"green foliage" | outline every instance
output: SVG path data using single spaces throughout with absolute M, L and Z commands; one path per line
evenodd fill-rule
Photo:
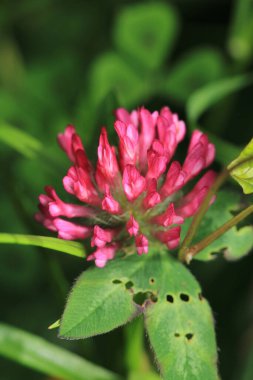
M 210 84 L 196 91 L 189 99 L 187 105 L 187 112 L 189 120 L 194 126 L 202 114 L 206 111 L 213 105 L 225 97 L 247 86 L 252 85 L 253 81 L 252 75 L 246 74 L 224 79 Z
M 7 88 L 17 88 L 22 82 L 24 74 L 24 66 L 22 57 L 19 50 L 13 40 L 9 39 L 0 39 L 0 84 Z
M 111 92 L 115 95 L 120 105 L 127 106 L 127 107 L 131 106 L 143 96 L 146 94 L 145 85 L 145 81 L 144 84 L 138 73 L 129 65 L 123 60 L 121 56 L 113 52 L 108 52 L 97 59 L 93 65 L 90 78 L 91 84 L 90 96 L 91 98 L 92 104 L 97 105 Z
M 230 78 L 222 79 L 213 83 L 208 84 L 202 88 L 195 91 L 190 97 L 186 105 L 187 107 L 187 114 L 189 121 L 189 126 L 192 131 L 197 128 L 204 129 L 199 126 L 199 120 L 202 115 L 214 105 L 225 97 L 230 95 L 248 86 L 252 85 L 253 81 L 252 74 L 245 74 Z M 229 163 L 240 153 L 240 149 L 233 144 L 209 132 L 204 130 L 208 135 L 210 139 L 216 146 L 216 160 L 223 164 L 227 165 Z
M 200 379 L 217 380 L 218 378 L 216 363 L 217 359 L 215 337 L 213 325 L 213 319 L 211 311 L 207 302 L 203 297 L 199 285 L 187 269 L 180 264 L 169 260 L 164 260 L 156 265 L 153 264 L 154 277 L 157 283 L 153 285 L 158 288 L 158 302 L 146 308 L 145 317 L 145 322 L 149 338 L 156 357 L 157 362 L 165 380 L 177 379 L 182 380 Z
M 148 70 L 158 69 L 161 65 L 168 54 L 170 54 L 178 32 L 179 22 L 177 15 L 174 9 L 167 4 L 156 2 L 154 3 L 147 3 L 134 5 L 123 10 L 118 16 L 113 35 L 115 43 L 119 50 L 134 62 L 139 65 L 141 69 Z
M 3 142 L 19 152 L 20 153 L 29 158 L 34 158 L 42 149 L 42 145 L 40 141 L 21 130 L 13 127 L 4 122 L 0 123 L 0 138 Z
M 239 165 L 239 166 L 235 167 L 236 168 L 231 171 L 231 176 L 241 185 L 245 194 L 249 194 L 253 193 L 253 137 L 252 139 L 248 145 L 243 149 L 238 158 L 232 162 L 231 163 L 228 167 L 228 169 L 233 169 L 231 168 L 235 165 Z M 243 163 L 240 165 L 240 161 L 241 162 Z
M 252 74 L 246 74 L 251 70 L 253 51 L 253 15 L 252 0 L 236 0 L 230 30 L 227 24 L 227 11 L 224 19 L 223 2 L 206 1 L 201 6 L 194 0 L 174 2 L 176 9 L 166 2 L 145 2 L 127 1 L 127 5 L 113 0 L 102 2 L 61 2 L 25 0 L 21 2 L 0 2 L 0 101 L 1 199 L 0 230 L 32 235 L 0 234 L 0 282 L 3 301 L 0 308 L 1 319 L 19 324 L 47 337 L 46 326 L 58 317 L 69 283 L 80 271 L 81 262 L 62 257 L 36 254 L 36 246 L 63 252 L 84 258 L 83 244 L 38 236 L 33 217 L 36 205 L 36 197 L 47 182 L 60 190 L 59 179 L 67 170 L 67 157 L 63 167 L 58 165 L 65 156 L 55 143 L 57 133 L 63 130 L 66 124 L 73 123 L 82 137 L 89 156 L 95 160 L 99 128 L 107 124 L 111 143 L 113 126 L 112 111 L 117 107 L 124 106 L 130 110 L 144 104 L 152 110 L 157 109 L 166 104 L 183 119 L 186 112 L 188 129 L 201 128 L 216 145 L 216 161 L 225 166 L 240 155 L 241 147 L 252 137 Z M 103 270 L 94 268 L 81 276 L 77 283 L 80 289 L 74 290 L 65 313 L 69 313 L 72 296 L 81 300 L 74 318 L 82 318 L 83 331 L 93 333 L 99 325 L 106 331 L 131 319 L 136 312 L 144 313 L 149 332 L 160 367 L 172 359 L 171 371 L 178 362 L 178 370 L 185 364 L 191 380 L 196 378 L 191 372 L 206 354 L 205 334 L 207 343 L 213 336 L 212 321 L 207 329 L 199 331 L 210 314 L 206 301 L 197 299 L 192 277 L 181 265 L 164 257 L 155 262 L 150 251 L 149 257 L 133 258 L 110 264 Z M 202 281 L 220 321 L 228 321 L 219 331 L 219 346 L 222 353 L 220 366 L 223 380 L 231 380 L 236 366 L 233 356 L 238 356 L 239 336 L 237 326 L 242 323 L 241 300 L 250 292 L 252 257 L 248 256 L 236 265 L 227 265 L 220 259 L 206 266 L 196 262 L 192 267 Z M 133 334 L 124 335 L 124 355 L 122 351 L 122 332 L 79 342 L 65 342 L 68 348 L 118 371 L 127 372 L 128 380 L 153 380 L 158 378 L 149 364 L 149 359 L 142 349 L 142 329 L 131 325 Z M 6 334 L 0 351 L 13 360 L 42 371 L 48 375 L 62 378 L 66 367 L 69 379 L 96 379 L 89 370 L 67 356 L 60 357 L 47 342 L 38 354 L 36 340 L 23 339 L 13 341 L 11 328 L 4 326 Z M 232 229 L 195 258 L 205 261 L 215 257 L 214 252 L 224 251 L 226 257 L 232 259 L 243 257 L 252 246 L 252 230 L 249 226 Z M 232 213 L 238 210 L 239 199 L 237 195 L 222 192 L 205 217 L 196 238 L 197 242 L 232 217 Z M 1 378 L 10 380 L 20 378 L 37 379 L 41 376 L 9 363 L 1 362 Z M 191 292 L 191 302 L 182 302 L 176 293 L 173 305 L 165 302 L 160 292 L 179 292 L 183 289 Z M 99 295 L 103 301 L 101 305 L 112 320 L 111 325 L 106 323 L 96 300 Z M 84 286 L 92 284 L 91 273 L 96 273 L 102 290 L 92 283 L 93 294 Z M 105 279 L 110 270 L 121 275 L 119 283 L 112 283 L 116 276 Z M 92 315 L 85 314 L 92 304 L 99 318 L 91 322 Z M 214 355 L 214 346 L 210 344 L 206 367 Z M 244 379 L 252 379 L 250 358 Z M 139 260 L 145 261 L 135 274 L 131 272 Z M 234 60 L 229 60 L 224 49 L 228 35 L 228 50 Z M 189 340 L 184 336 L 195 328 L 195 335 Z M 203 366 L 198 377 L 209 378 Z M 89 307 L 85 310 L 84 294 L 90 300 Z M 174 328 L 182 331 L 180 337 L 172 335 Z M 211 366 L 210 375 L 216 379 L 215 366 Z M 233 320 L 237 310 L 241 310 L 239 321 Z M 57 274 L 59 259 L 63 272 Z M 155 284 L 148 282 L 156 272 Z M 61 292 L 54 291 L 62 280 Z M 113 374 L 106 374 L 103 378 L 114 379 Z M 178 152 L 183 155 L 184 142 Z M 204 321 L 198 319 L 203 311 Z M 247 178 L 246 187 L 252 188 Z M 142 321 L 142 316 L 134 321 Z
M 59 378 L 63 380 L 118 380 L 121 378 L 108 371 L 85 360 L 80 357 L 46 341 L 43 339 L 19 329 L 10 326 L 6 324 L 0 323 L 0 354 L 25 366 L 29 367 L 47 375 Z
M 249 253 L 253 246 L 253 230 L 252 226 L 245 226 L 240 228 L 234 227 L 232 228 L 195 256 L 193 259 L 206 261 L 216 258 L 217 253 L 223 252 L 226 259 L 231 260 L 239 259 Z M 239 195 L 230 191 L 219 191 L 216 200 L 210 207 L 200 224 L 199 229 L 194 239 L 193 244 L 198 242 L 229 220 L 233 216 L 231 212 L 238 211 L 240 199 Z M 187 219 L 182 228 L 182 238 L 184 237 L 192 219 Z
M 142 264 L 142 262 L 138 261 L 138 266 L 133 265 L 129 266 L 129 260 L 115 260 L 111 265 L 107 265 L 106 269 L 93 268 L 84 272 L 79 278 L 74 286 L 70 295 L 62 318 L 60 330 L 60 336 L 67 338 L 85 338 L 107 332 L 126 323 L 141 311 L 132 303 L 132 294 L 126 287 L 127 280 L 118 284 L 113 282 L 126 276 L 133 276 Z
M 253 42 L 252 38 L 253 32 L 253 5 L 252 0 L 236 0 L 234 5 L 234 9 L 230 31 L 228 45 L 229 50 L 234 59 L 245 62 L 249 61 L 253 54 Z
M 219 79 L 224 75 L 225 69 L 224 61 L 222 55 L 216 50 L 209 48 L 198 48 L 200 49 L 193 50 L 183 55 L 169 71 L 168 76 L 164 84 L 164 90 L 174 99 L 185 103 L 192 94 L 194 92 L 208 83 Z
M 174 379 L 192 379 L 194 374 L 198 379 L 205 375 L 208 379 L 217 379 L 216 360 L 216 348 L 212 316 L 208 304 L 202 297 L 199 285 L 187 269 L 180 263 L 165 253 L 157 255 L 151 253 L 146 257 L 131 256 L 123 260 L 119 259 L 109 263 L 104 269 L 93 268 L 85 272 L 77 281 L 70 295 L 61 323 L 60 336 L 67 338 L 81 338 L 103 333 L 111 330 L 125 323 L 140 313 L 144 313 L 145 322 L 150 341 L 160 368 L 165 380 L 172 378 L 172 373 Z
M 43 236 L 38 236 L 26 235 L 16 234 L 0 233 L 0 244 L 13 244 L 22 245 L 35 246 L 39 247 L 58 251 L 66 253 L 74 256 L 81 257 L 81 258 L 85 256 L 85 253 L 83 245 L 77 242 L 63 240 L 56 238 L 49 237 Z

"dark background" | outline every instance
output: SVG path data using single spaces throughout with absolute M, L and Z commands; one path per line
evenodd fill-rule
M 142 13 L 137 9 L 140 3 L 147 7 L 149 2 L 109 0 L 103 1 L 69 1 L 26 0 L 22 1 L 0 1 L 0 184 L 0 228 L 1 232 L 47 234 L 33 219 L 37 203 L 37 197 L 42 191 L 45 184 L 51 184 L 60 191 L 60 181 L 67 168 L 67 161 L 56 143 L 56 134 L 64 129 L 67 123 L 75 123 L 91 157 L 95 158 L 99 125 L 106 124 L 112 132 L 112 110 L 120 105 L 130 109 L 144 104 L 153 110 L 167 104 L 183 118 L 188 119 L 187 106 L 190 96 L 199 88 L 221 79 L 252 72 L 253 40 L 253 5 L 247 0 L 238 1 L 218 0 L 178 0 L 161 3 L 175 10 L 177 31 L 171 41 L 164 44 L 164 58 L 151 67 L 136 58 L 129 45 L 119 45 L 117 37 L 124 12 L 136 5 L 136 13 Z M 84 268 L 83 262 L 60 254 L 46 253 L 34 248 L 2 245 L 0 249 L 0 320 L 34 333 L 78 353 L 95 362 L 124 374 L 123 351 L 123 336 L 121 328 L 105 336 L 78 342 L 58 341 L 55 331 L 48 331 L 47 327 L 61 315 L 68 290 L 73 281 Z M 239 262 L 227 263 L 222 258 L 210 263 L 194 263 L 191 268 L 201 283 L 214 312 L 219 352 L 219 364 L 222 380 L 241 379 L 240 374 L 253 343 L 253 279 L 252 274 L 253 256 L 249 255 Z M 252 110 L 253 98 L 253 87 L 249 86 L 228 96 L 210 108 L 199 121 L 204 128 L 236 146 L 244 146 L 252 138 L 253 122 Z M 44 145 L 42 158 L 33 157 L 29 158 L 15 149 L 15 143 L 6 141 L 4 125 L 7 123 L 37 138 Z M 1 380 L 23 379 L 42 379 L 44 376 L 1 358 L 0 363 Z M 152 35 L 142 42 L 152 47 Z M 140 27 L 145 29 L 145 19 Z M 241 10 L 243 3 L 247 12 Z

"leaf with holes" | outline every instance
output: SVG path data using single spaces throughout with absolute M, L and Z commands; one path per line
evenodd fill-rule
M 154 267 L 154 286 L 158 287 L 157 302 L 149 305 L 144 312 L 145 318 L 145 323 L 149 338 L 155 354 L 156 359 L 164 380 L 188 380 L 197 379 L 218 380 L 217 367 L 216 345 L 212 313 L 206 300 L 202 297 L 200 286 L 191 274 L 180 262 L 168 257 L 160 257 Z
M 233 166 L 238 164 L 241 162 L 245 162 L 233 170 L 231 172 L 231 176 L 242 186 L 244 194 L 249 194 L 253 193 L 253 137 L 250 142 L 243 150 L 240 154 L 238 158 L 232 162 L 231 163 L 228 167 L 229 168 L 233 167 Z M 247 160 L 246 162 L 243 161 Z
M 253 230 L 252 226 L 245 226 L 238 229 L 237 227 L 233 227 L 194 257 L 194 259 L 206 261 L 215 258 L 219 252 L 223 251 L 226 259 L 231 260 L 239 259 L 248 253 L 253 248 Z M 192 243 L 193 244 L 197 243 L 230 219 L 233 216 L 231 212 L 239 209 L 240 196 L 236 193 L 229 191 L 220 191 L 217 195 L 215 202 L 210 207 L 203 219 L 200 225 L 197 233 Z M 185 221 L 182 230 L 182 239 L 183 239 L 192 220 L 189 219 Z
M 116 45 L 119 49 L 122 52 L 134 62 L 139 65 L 141 69 L 152 70 L 157 69 L 163 62 L 167 54 L 171 52 L 173 46 L 179 29 L 179 20 L 177 14 L 173 8 L 167 4 L 154 2 L 152 3 L 136 4 L 124 9 L 118 16 L 113 35 L 114 36 Z
M 60 336 L 67 338 L 81 338 L 103 333 L 111 330 L 125 323 L 140 313 L 144 313 L 146 326 L 159 366 L 165 379 L 189 379 L 205 377 L 210 380 L 217 379 L 216 364 L 216 347 L 212 316 L 208 304 L 203 298 L 199 285 L 187 269 L 179 262 L 163 251 L 158 255 L 151 252 L 146 256 L 141 256 L 134 255 L 126 258 L 112 261 L 103 269 L 93 268 L 82 274 L 74 287 L 67 304 L 61 323 Z
M 126 323 L 139 313 L 141 310 L 138 305 L 132 302 L 131 284 L 127 279 L 135 274 L 143 264 L 143 262 L 132 257 L 126 260 L 115 260 L 109 263 L 104 269 L 93 268 L 84 272 L 79 278 L 74 286 L 70 295 L 61 321 L 60 332 L 60 336 L 66 338 L 84 338 L 107 332 L 117 327 Z

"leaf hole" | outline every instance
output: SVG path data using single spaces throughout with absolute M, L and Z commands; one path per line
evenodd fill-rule
M 158 298 L 151 292 L 149 291 L 145 292 L 139 292 L 133 295 L 133 301 L 137 304 L 141 306 L 143 306 L 147 300 L 151 300 L 153 302 L 158 302 L 154 300 Z
M 191 340 L 193 338 L 194 334 L 192 333 L 188 333 L 184 336 L 188 339 L 186 340 Z
M 150 278 L 149 282 L 151 285 L 155 283 L 155 279 L 154 278 Z
M 127 281 L 129 282 L 126 282 L 125 287 L 127 289 L 131 289 L 134 285 L 135 284 L 131 281 Z
M 175 333 L 174 336 L 176 337 L 180 337 L 180 334 L 179 333 Z
M 189 295 L 184 293 L 181 293 L 180 295 L 180 299 L 185 302 L 188 302 L 190 299 Z
M 116 279 L 111 282 L 114 284 L 119 284 L 123 282 L 118 279 Z
M 168 294 L 167 294 L 166 298 L 167 302 L 172 303 L 174 302 L 174 297 L 172 295 Z
M 158 301 L 158 297 L 152 293 L 150 297 L 150 300 L 155 303 Z

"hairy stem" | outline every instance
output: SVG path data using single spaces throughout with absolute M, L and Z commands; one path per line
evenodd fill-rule
M 219 174 L 214 183 L 207 193 L 198 211 L 195 216 L 194 216 L 186 235 L 184 239 L 181 247 L 179 251 L 179 259 L 183 262 L 189 260 L 189 247 L 203 218 L 209 207 L 210 202 L 213 196 L 217 191 L 223 184 L 229 176 L 231 172 L 240 166 L 252 160 L 253 156 L 251 156 L 244 159 L 229 166 L 229 168 L 226 168 Z
M 212 243 L 231 228 L 233 227 L 252 213 L 253 213 L 253 205 L 252 205 L 245 209 L 237 215 L 229 220 L 229 221 L 225 223 L 215 231 L 202 240 L 196 244 L 187 249 L 185 258 L 186 262 L 190 262 L 193 256 L 194 256 Z
M 212 197 L 225 181 L 229 175 L 229 171 L 226 169 L 224 169 L 219 176 L 218 176 L 213 185 L 209 190 L 206 195 L 196 215 L 194 216 L 186 235 L 184 239 L 181 247 L 179 251 L 179 259 L 182 261 L 186 261 L 186 254 L 198 228 L 200 223 L 209 207 L 210 202 Z

